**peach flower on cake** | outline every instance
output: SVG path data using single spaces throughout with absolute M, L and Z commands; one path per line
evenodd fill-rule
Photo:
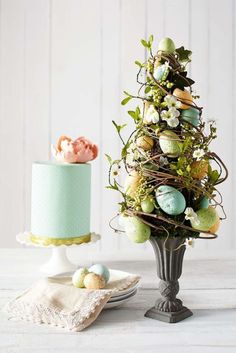
M 98 153 L 98 147 L 94 144 L 84 137 L 80 137 L 73 141 L 71 138 L 63 135 L 58 140 L 56 147 L 52 146 L 52 153 L 56 160 L 61 162 L 70 163 L 85 163 L 93 160 L 97 157 Z

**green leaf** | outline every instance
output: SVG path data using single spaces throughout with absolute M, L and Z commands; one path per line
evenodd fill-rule
M 192 51 L 185 49 L 182 45 L 181 47 L 176 49 L 176 51 L 179 56 L 179 61 L 184 62 L 182 63 L 191 61 L 191 57 Z
M 124 158 L 127 156 L 127 151 L 131 143 L 131 142 L 127 143 L 126 143 L 122 149 L 121 153 L 121 157 Z
M 135 63 L 135 64 L 141 68 L 143 67 L 143 64 L 140 62 L 136 60 Z
M 105 154 L 105 156 L 107 159 L 110 165 L 114 164 L 113 163 L 112 158 L 107 154 Z
M 136 113 L 133 111 L 128 111 L 128 113 L 135 121 L 136 119 Z
M 210 176 L 210 181 L 214 184 L 219 178 L 219 172 L 217 170 L 213 170 Z
M 131 97 L 127 97 L 125 98 L 121 101 L 121 105 L 125 105 L 133 98 Z
M 151 88 L 150 86 L 146 86 L 144 91 L 145 93 L 146 94 L 150 92 Z
M 143 39 L 141 39 L 141 43 L 145 48 L 149 48 L 150 46 L 148 42 Z
M 119 134 L 120 132 L 123 128 L 127 126 L 127 124 L 119 125 L 113 120 L 112 121 L 112 122 L 116 129 Z
M 150 45 L 152 45 L 154 38 L 154 36 L 152 35 L 149 36 L 149 41 Z

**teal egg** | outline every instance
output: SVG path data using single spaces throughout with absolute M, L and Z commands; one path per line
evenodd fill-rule
M 158 187 L 156 191 L 156 199 L 158 204 L 162 210 L 166 213 L 170 215 L 178 215 L 184 212 L 184 211 L 186 207 L 186 202 L 185 198 L 181 192 L 172 186 L 163 185 L 159 187 Z
M 200 122 L 200 119 L 199 110 L 194 108 L 188 108 L 190 109 L 186 109 L 181 112 L 181 116 L 183 120 L 190 123 L 195 126 L 198 126 Z
M 162 81 L 166 80 L 166 79 L 168 75 L 169 71 L 168 67 L 164 64 L 164 65 L 159 66 L 156 68 L 155 69 L 153 74 L 154 78 L 158 81 Z
M 93 265 L 89 268 L 89 272 L 90 272 L 94 273 L 103 277 L 106 283 L 108 282 L 110 277 L 110 273 L 108 269 L 105 265 L 99 264 L 95 264 Z
M 208 198 L 204 196 L 204 198 L 203 196 L 199 203 L 199 209 L 207 209 L 209 206 L 209 200 Z

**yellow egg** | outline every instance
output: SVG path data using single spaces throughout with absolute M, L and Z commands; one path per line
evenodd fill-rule
M 204 160 L 200 161 L 196 161 L 191 164 L 191 176 L 195 179 L 201 180 L 202 179 L 207 175 L 208 171 L 209 162 Z
M 125 190 L 126 194 L 130 196 L 131 197 L 135 197 L 135 195 L 136 191 L 140 184 L 141 177 L 137 171 L 131 171 L 127 177 L 126 176 L 125 185 Z
M 178 88 L 176 88 L 173 93 L 173 94 L 176 98 L 180 100 L 181 106 L 180 104 L 180 109 L 189 109 L 191 104 L 192 104 L 193 100 L 193 98 L 189 92 L 190 91 L 184 90 L 182 90 Z M 183 104 L 186 103 L 188 104 Z
M 105 279 L 100 275 L 94 273 L 90 273 L 86 275 L 84 279 L 84 284 L 85 288 L 90 289 L 101 289 L 105 287 Z
M 141 148 L 146 151 L 151 150 L 154 144 L 154 142 L 152 138 L 148 136 L 144 136 L 146 135 L 142 136 L 141 136 L 137 138 L 136 142 L 137 146 Z

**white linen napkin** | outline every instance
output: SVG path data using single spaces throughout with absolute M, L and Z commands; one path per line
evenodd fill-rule
M 41 324 L 46 324 L 61 327 L 73 331 L 80 331 L 92 324 L 96 319 L 112 295 L 113 294 L 133 286 L 140 280 L 139 276 L 119 271 L 115 274 L 104 289 L 98 290 L 92 290 L 75 288 L 72 284 L 71 277 L 51 277 L 40 280 L 34 284 L 17 297 L 8 303 L 3 310 L 8 314 L 9 319 L 19 319 Z

